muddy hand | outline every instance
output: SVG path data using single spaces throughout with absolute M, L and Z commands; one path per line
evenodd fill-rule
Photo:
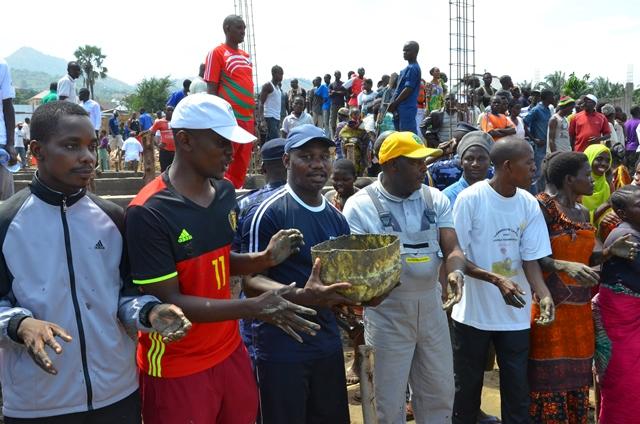
M 442 306 L 443 310 L 448 310 L 454 306 L 455 304 L 459 303 L 462 297 L 463 291 L 464 280 L 463 275 L 459 272 L 450 272 L 447 277 L 448 282 L 447 293 L 447 300 Z
M 610 247 L 611 253 L 614 255 L 627 260 L 634 261 L 638 254 L 638 250 L 640 249 L 640 244 L 630 239 L 632 237 L 631 233 L 621 237 L 614 241 Z
M 298 229 L 287 229 L 278 231 L 271 239 L 266 249 L 266 250 L 271 266 L 275 266 L 285 261 L 291 255 L 299 253 L 300 249 L 304 244 L 303 235 Z
M 286 333 L 302 344 L 303 340 L 298 333 L 301 332 L 314 336 L 320 328 L 318 324 L 302 318 L 299 314 L 314 316 L 318 313 L 314 310 L 288 301 L 283 296 L 296 290 L 296 285 L 293 283 L 277 290 L 265 292 L 260 296 L 255 299 L 256 312 L 254 314 L 255 318 L 279 327 Z
M 584 264 L 580 263 L 572 262 L 565 262 L 563 270 L 572 278 L 582 285 L 589 287 L 598 284 L 599 278 L 598 273 L 588 266 Z
M 551 297 L 544 297 L 539 301 L 540 309 L 540 315 L 535 321 L 537 325 L 544 326 L 550 325 L 555 319 L 555 306 Z
M 304 290 L 309 293 L 311 297 L 310 302 L 315 305 L 329 307 L 339 304 L 351 305 L 355 305 L 357 303 L 337 293 L 337 291 L 350 288 L 352 284 L 345 282 L 336 283 L 329 285 L 324 285 L 320 278 L 320 271 L 321 265 L 320 260 L 318 257 L 313 266 L 311 275 L 305 286 Z
M 57 341 L 56 336 L 67 342 L 71 342 L 72 338 L 66 331 L 57 325 L 52 323 L 31 318 L 25 318 L 20 324 L 17 331 L 17 336 L 23 342 L 34 362 L 47 373 L 55 375 L 58 373 L 46 351 L 44 346 L 49 346 L 57 354 L 61 354 L 63 349 Z
M 166 343 L 178 340 L 184 337 L 190 329 L 192 324 L 186 317 L 183 312 L 178 306 L 171 304 L 158 304 L 153 307 L 149 313 L 149 321 L 153 329 L 161 335 L 164 343 Z
M 499 288 L 504 300 L 506 304 L 518 308 L 523 308 L 526 304 L 526 300 L 522 297 L 525 293 L 517 284 L 508 279 L 501 277 L 497 283 L 498 288 Z

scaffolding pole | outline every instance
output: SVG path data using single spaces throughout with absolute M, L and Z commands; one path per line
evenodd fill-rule
M 244 42 L 241 44 L 241 48 L 249 54 L 252 63 L 254 87 L 259 87 L 258 74 L 258 67 L 256 50 L 255 35 L 253 11 L 252 0 L 234 0 L 234 8 L 235 14 L 241 17 L 245 23 L 246 26 Z
M 460 105 L 468 103 L 473 89 L 470 85 L 470 78 L 475 75 L 475 9 L 474 0 L 449 0 L 449 60 L 448 93 L 455 95 L 457 101 Z M 453 123 L 450 119 L 449 130 L 449 137 L 452 138 L 453 130 Z

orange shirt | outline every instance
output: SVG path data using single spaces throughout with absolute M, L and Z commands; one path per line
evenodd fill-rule
M 507 128 L 514 127 L 513 123 L 506 115 L 502 114 L 494 114 L 490 112 L 486 112 L 482 118 L 480 122 L 481 126 L 481 130 L 488 133 L 495 129 L 503 129 Z M 494 141 L 501 137 L 493 137 Z
M 251 60 L 249 54 L 240 49 L 234 50 L 225 44 L 221 44 L 210 52 L 205 59 L 205 69 L 204 80 L 208 82 L 213 82 L 218 84 L 218 95 L 230 103 L 233 109 L 237 120 L 242 121 L 252 121 L 254 117 L 255 102 Z

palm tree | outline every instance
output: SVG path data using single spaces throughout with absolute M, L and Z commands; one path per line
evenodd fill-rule
M 611 83 L 608 78 L 606 78 L 599 76 L 595 78 L 590 82 L 590 87 L 593 93 L 597 98 L 602 99 L 609 98 L 611 93 Z
M 581 78 L 577 77 L 573 71 L 562 87 L 561 92 L 563 94 L 574 98 L 575 99 L 585 94 L 588 94 L 590 90 L 589 81 L 590 75 L 586 74 Z
M 542 89 L 547 89 L 552 91 L 556 97 L 560 96 L 562 89 L 566 82 L 565 72 L 561 71 L 556 71 L 551 74 L 546 75 L 543 82 L 538 83 L 535 88 Z
M 94 99 L 94 86 L 97 79 L 103 79 L 107 77 L 108 69 L 103 64 L 106 55 L 104 55 L 99 47 L 95 46 L 86 45 L 77 48 L 74 55 L 83 72 L 84 86 L 90 90 L 91 96 Z

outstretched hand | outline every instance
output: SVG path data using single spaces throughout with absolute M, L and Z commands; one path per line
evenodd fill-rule
M 496 283 L 496 284 L 500 291 L 506 304 L 518 308 L 523 308 L 526 304 L 525 298 L 521 297 L 526 294 L 516 283 L 504 277 L 500 277 Z
M 563 266 L 563 271 L 573 279 L 580 284 L 584 286 L 590 287 L 598 284 L 599 278 L 598 273 L 587 265 L 582 263 L 574 262 L 566 262 Z
M 255 309 L 254 318 L 269 323 L 278 327 L 302 344 L 303 340 L 297 332 L 305 333 L 314 336 L 320 328 L 318 324 L 303 318 L 297 314 L 302 314 L 310 316 L 314 316 L 318 313 L 313 309 L 298 305 L 289 301 L 283 297 L 287 294 L 292 293 L 296 290 L 296 284 L 292 283 L 276 290 L 267 291 L 258 297 L 254 298 L 255 304 Z
M 303 235 L 298 229 L 285 229 L 279 231 L 273 235 L 266 249 L 266 251 L 271 267 L 276 266 L 283 262 L 292 255 L 299 253 L 300 249 L 304 244 Z
M 171 304 L 158 304 L 153 307 L 149 313 L 149 321 L 153 329 L 162 336 L 162 340 L 166 343 L 178 340 L 184 337 L 192 326 L 191 322 L 187 319 L 183 312 L 178 306 Z
M 628 234 L 615 240 L 609 247 L 611 254 L 627 260 L 634 261 L 638 254 L 638 251 L 640 247 L 640 243 L 630 240 L 633 234 Z
M 555 319 L 555 306 L 553 301 L 551 297 L 547 296 L 542 298 L 539 303 L 540 307 L 540 316 L 535 319 L 536 324 L 542 326 L 547 326 L 551 324 Z
M 464 279 L 463 275 L 459 272 L 450 272 L 447 277 L 448 284 L 447 289 L 447 298 L 442 307 L 444 310 L 448 310 L 461 301 L 463 291 Z
M 66 331 L 59 326 L 53 323 L 32 318 L 25 318 L 20 324 L 17 330 L 17 336 L 24 344 L 29 354 L 33 360 L 41 369 L 50 374 L 55 375 L 58 373 L 46 351 L 44 346 L 48 346 L 58 355 L 62 353 L 62 348 L 55 338 L 58 337 L 67 343 L 71 342 L 72 338 Z
M 346 282 L 336 283 L 329 285 L 323 284 L 320 278 L 321 261 L 318 257 L 313 265 L 312 272 L 305 286 L 304 291 L 309 293 L 310 297 L 310 303 L 320 306 L 329 307 L 340 304 L 353 305 L 357 303 L 341 295 L 336 291 L 350 288 L 351 284 Z

